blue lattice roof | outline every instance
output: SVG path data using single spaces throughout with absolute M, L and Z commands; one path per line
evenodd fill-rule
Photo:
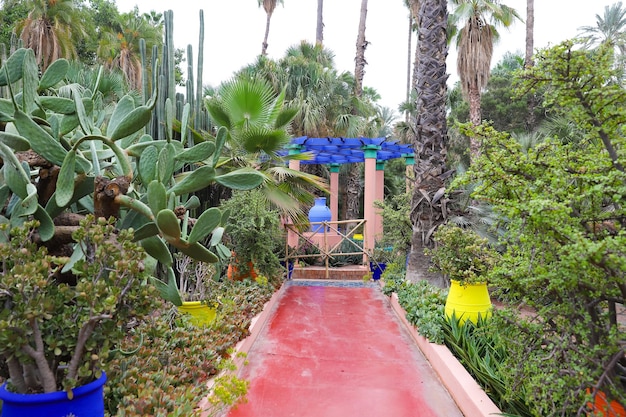
M 313 138 L 306 136 L 296 138 L 292 139 L 290 148 L 301 153 L 307 153 L 311 154 L 311 159 L 301 161 L 302 164 L 340 164 L 360 162 L 364 162 L 364 153 L 366 149 L 375 149 L 377 153 L 377 161 L 384 161 L 409 156 L 413 156 L 413 149 L 410 145 L 401 143 L 385 138 L 342 138 L 344 137 L 332 138 L 328 137 L 322 138 Z

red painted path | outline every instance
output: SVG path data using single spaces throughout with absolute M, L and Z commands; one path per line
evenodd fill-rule
M 244 369 L 242 376 L 250 381 L 247 402 L 230 411 L 228 417 L 314 417 L 405 417 L 429 416 L 454 417 L 462 415 L 430 366 L 393 312 L 388 301 L 377 286 L 339 287 L 327 282 L 322 285 L 288 283 L 269 320 L 248 354 L 249 363 Z

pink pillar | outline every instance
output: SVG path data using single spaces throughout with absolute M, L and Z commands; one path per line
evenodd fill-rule
M 380 201 L 384 201 L 384 171 L 385 161 L 376 161 L 376 179 L 375 200 Z M 383 221 L 381 211 L 381 209 L 375 209 L 375 241 L 379 241 L 383 236 Z
M 331 211 L 331 221 L 334 222 L 338 221 L 338 205 L 339 183 L 339 174 L 340 164 L 332 163 L 334 164 L 330 164 L 330 200 L 329 207 Z
M 364 249 L 368 252 L 372 252 L 374 248 L 375 236 L 375 221 L 376 211 L 373 203 L 376 198 L 376 159 L 377 151 L 380 147 L 373 145 L 367 145 L 363 147 L 365 162 L 365 178 L 364 201 L 364 217 L 366 221 L 364 237 Z
M 288 230 L 287 237 L 287 245 L 291 247 L 297 247 L 298 243 L 298 237 L 296 233 Z M 300 160 L 289 159 L 289 168 L 296 171 L 300 171 Z M 293 155 L 301 153 L 302 145 L 291 145 L 291 149 L 289 151 L 289 155 Z

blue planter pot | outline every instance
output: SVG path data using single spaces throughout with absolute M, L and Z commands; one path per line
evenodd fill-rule
M 332 217 L 330 209 L 326 205 L 326 197 L 321 197 L 319 198 L 315 198 L 315 204 L 310 210 L 308 214 L 308 218 L 311 223 L 318 222 L 330 221 Z M 311 226 L 311 232 L 323 232 L 324 228 L 323 225 L 318 224 Z
M 377 264 L 373 262 L 370 262 L 370 270 L 372 273 L 372 277 L 375 281 L 380 279 L 382 274 L 386 268 L 386 263 L 380 262 Z
M 286 267 L 287 271 L 287 279 L 290 280 L 291 280 L 294 268 L 294 261 L 289 261 L 289 262 L 286 266 L 285 261 L 280 261 L 281 266 Z
M 7 391 L 5 383 L 0 388 L 0 398 L 2 405 L 1 417 L 65 417 L 69 416 L 80 417 L 104 417 L 104 394 L 103 390 L 107 375 L 103 372 L 100 378 L 88 384 L 73 389 L 73 399 L 69 400 L 66 391 L 38 394 L 20 394 Z

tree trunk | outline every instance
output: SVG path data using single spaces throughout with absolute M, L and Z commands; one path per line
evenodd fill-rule
M 316 44 L 319 45 L 323 45 L 323 31 L 324 27 L 323 18 L 323 0 L 318 0 L 317 9 L 317 14 L 316 37 Z
M 447 10 L 447 0 L 423 0 L 420 5 L 418 24 L 418 43 L 419 55 L 418 59 L 416 137 L 413 145 L 415 153 L 415 163 L 414 167 L 415 179 L 410 216 L 413 226 L 412 245 L 407 272 L 407 278 L 413 281 L 423 279 L 442 288 L 445 284 L 441 276 L 429 272 L 429 261 L 423 250 L 430 244 L 432 234 L 436 227 L 444 222 L 445 213 L 440 200 L 433 199 L 434 195 L 443 189 L 445 165 L 444 148 L 447 135 L 446 112 L 446 60 L 448 49 L 446 32 L 448 15 Z
M 360 202 L 363 195 L 362 191 L 364 187 L 361 180 L 362 172 L 360 163 L 353 163 L 349 165 L 349 168 L 346 189 L 346 196 L 345 219 L 348 220 L 356 219 L 360 218 Z M 372 228 L 372 225 L 368 226 Z
M 481 95 L 480 90 L 476 87 L 471 87 L 469 90 L 469 115 L 470 121 L 472 125 L 477 126 L 481 124 Z M 470 143 L 470 161 L 474 161 L 480 153 L 480 146 L 478 142 L 474 136 L 469 137 Z
M 261 54 L 265 56 L 266 54 L 267 56 L 268 40 L 269 33 L 270 27 L 270 23 L 272 15 L 271 13 L 267 13 L 266 23 L 266 27 L 263 41 Z
M 365 50 L 367 46 L 367 42 L 365 39 L 365 35 L 367 11 L 367 0 L 362 0 L 361 4 L 359 28 L 356 45 L 355 68 L 355 82 L 354 95 L 358 100 L 362 95 L 364 72 L 364 68 L 366 64 L 365 55 Z M 346 219 L 355 219 L 359 218 L 360 198 L 362 189 L 361 182 L 361 173 L 360 164 L 351 164 L 349 170 L 348 181 L 346 191 L 347 196 L 346 203 Z M 352 109 L 353 114 L 357 114 L 356 108 Z
M 364 68 L 367 63 L 365 59 L 365 53 L 368 43 L 365 38 L 366 21 L 367 13 L 367 0 L 362 0 L 361 3 L 360 18 L 356 46 L 355 69 L 355 97 L 360 98 L 362 94 L 364 72 Z
M 410 93 L 412 89 L 411 77 L 412 61 L 411 63 L 412 53 L 412 39 L 413 23 L 413 19 L 411 15 L 409 17 L 409 24 L 408 37 L 407 46 L 408 44 L 407 53 L 407 68 L 406 91 L 406 98 L 405 100 L 408 104 L 410 97 Z M 405 120 L 408 124 L 409 120 L 409 111 L 405 109 Z
M 419 35 L 416 41 L 416 45 L 414 58 L 413 65 L 413 74 L 411 88 L 416 91 L 417 88 L 417 80 L 418 74 L 417 76 L 419 57 Z M 411 15 L 414 23 L 418 25 L 420 1 L 416 0 L 411 0 L 410 3 Z
M 531 68 L 534 64 L 533 60 L 534 46 L 534 0 L 527 0 L 526 36 L 525 55 L 525 69 Z M 527 108 L 526 129 L 530 132 L 534 130 L 536 120 L 534 112 L 536 104 L 535 95 L 531 92 L 529 92 L 527 100 Z

